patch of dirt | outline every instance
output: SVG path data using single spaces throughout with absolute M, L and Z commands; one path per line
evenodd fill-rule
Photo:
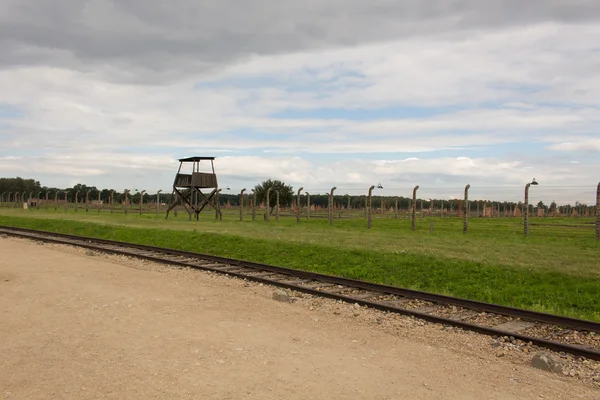
M 0 286 L 0 399 L 97 399 L 191 399 L 208 398 L 231 399 L 530 399 L 587 399 L 600 398 L 592 380 L 545 372 L 530 367 L 532 353 L 508 349 L 508 345 L 494 345 L 494 339 L 477 334 L 341 302 L 290 292 L 296 301 L 289 303 L 272 300 L 274 287 L 216 274 L 175 268 L 126 257 L 101 255 L 86 256 L 83 249 L 51 244 L 39 246 L 24 240 L 6 239 L 0 241 L 0 277 L 14 277 Z M 507 348 L 501 358 L 497 356 L 498 347 Z

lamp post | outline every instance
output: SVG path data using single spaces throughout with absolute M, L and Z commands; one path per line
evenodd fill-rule
M 529 200 L 529 189 L 531 185 L 538 185 L 538 182 L 536 182 L 535 177 L 532 182 L 525 185 L 524 196 L 524 235 L 528 237 L 529 229 L 529 220 L 528 222 L 529 206 L 528 202 Z

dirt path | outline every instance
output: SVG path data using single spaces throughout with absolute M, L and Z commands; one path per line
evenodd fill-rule
M 411 328 L 398 319 L 397 334 L 391 334 L 352 306 L 330 302 L 328 307 L 317 307 L 324 301 L 304 299 L 294 304 L 276 302 L 271 299 L 272 288 L 212 274 L 181 270 L 116 257 L 86 256 L 82 251 L 62 246 L 44 245 L 6 238 L 0 241 L 0 399 L 335 399 L 585 399 L 600 398 L 598 391 L 575 380 L 544 372 L 478 351 L 481 336 L 473 334 L 472 351 L 459 351 L 452 338 L 437 327 L 432 335 L 440 335 L 440 340 L 413 338 Z

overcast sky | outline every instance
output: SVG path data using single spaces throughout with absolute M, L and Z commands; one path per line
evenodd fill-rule
M 270 0 L 178 0 L 116 0 L 112 1 L 0 0 L 0 176 L 39 179 L 43 185 L 65 187 L 81 182 L 103 188 L 170 191 L 178 157 L 215 156 L 220 184 L 237 192 L 268 178 L 279 179 L 305 190 L 324 193 L 333 185 L 341 192 L 361 194 L 372 184 L 382 183 L 381 195 L 410 195 L 413 185 L 420 185 L 422 196 L 458 197 L 468 182 L 475 198 L 521 199 L 523 185 L 534 177 L 541 183 L 533 199 L 593 202 L 600 175 L 600 0 L 449 0 L 445 1 L 341 0 L 305 0 L 298 2 Z

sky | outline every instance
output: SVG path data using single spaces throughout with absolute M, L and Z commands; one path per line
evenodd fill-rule
M 600 8 L 599 0 L 413 0 L 305 0 L 301 2 L 270 0 L 173 0 L 96 0 L 63 2 L 52 0 L 0 0 L 0 176 L 32 178 L 47 186 L 68 187 L 80 182 L 102 188 L 170 191 L 180 157 L 213 156 L 220 185 L 236 193 L 271 177 L 313 193 L 324 193 L 337 186 L 337 193 L 364 194 L 371 185 L 382 184 L 377 194 L 410 196 L 416 184 L 422 197 L 460 198 L 467 183 L 473 199 L 521 200 L 524 185 L 534 178 L 541 184 L 531 191 L 534 200 L 594 203 L 600 168 Z

